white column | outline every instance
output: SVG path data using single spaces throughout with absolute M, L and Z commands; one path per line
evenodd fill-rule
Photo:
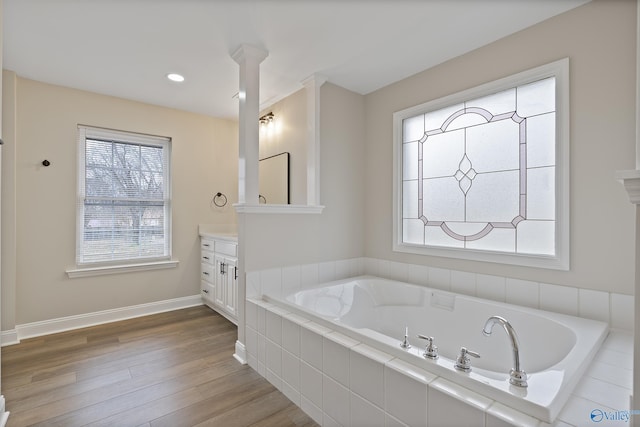
M 259 116 L 259 97 L 260 63 L 269 55 L 265 50 L 249 45 L 241 45 L 231 56 L 239 65 L 239 170 L 238 204 L 258 204 L 259 186 L 258 182 L 259 148 L 258 142 L 259 138 L 258 120 Z
M 320 206 L 320 87 L 328 80 L 323 75 L 315 74 L 302 81 L 306 91 L 307 103 L 307 205 L 316 206 Z

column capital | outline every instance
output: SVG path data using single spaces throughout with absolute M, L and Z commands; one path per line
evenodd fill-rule
M 305 87 L 310 87 L 314 86 L 319 87 L 323 85 L 328 79 L 327 77 L 323 75 L 318 73 L 314 73 L 301 81 L 301 84 Z
M 629 200 L 632 204 L 640 205 L 640 170 L 624 170 L 616 172 L 616 179 L 622 183 L 624 187 L 628 194 Z
M 248 60 L 249 59 L 254 59 L 257 63 L 261 63 L 268 55 L 267 51 L 258 47 L 247 44 L 241 44 L 231 55 L 232 59 L 239 64 Z

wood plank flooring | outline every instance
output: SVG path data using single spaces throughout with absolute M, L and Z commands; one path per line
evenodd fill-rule
M 307 427 L 318 425 L 262 377 L 246 365 L 242 365 L 232 357 L 236 338 L 236 326 L 205 306 L 201 306 L 25 340 L 17 345 L 2 348 L 2 389 L 10 415 L 8 427 L 35 426 L 130 426 L 151 427 L 214 426 Z

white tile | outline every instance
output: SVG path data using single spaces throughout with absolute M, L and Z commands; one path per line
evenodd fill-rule
M 279 376 L 269 369 L 267 367 L 266 372 L 266 379 L 275 387 L 280 391 L 282 391 L 282 380 Z
M 390 261 L 381 259 L 382 260 L 378 260 L 378 274 L 376 274 L 380 277 L 389 279 L 391 275 L 391 270 Z
M 481 298 L 503 302 L 506 300 L 506 278 L 498 276 L 479 274 L 476 277 L 476 295 Z
M 525 280 L 509 278 L 506 278 L 506 302 L 512 304 L 534 308 L 539 308 L 539 284 L 536 282 Z
M 434 267 L 429 267 L 429 281 L 428 286 L 433 288 L 450 291 L 451 275 L 451 271 L 447 269 L 438 268 Z
M 246 326 L 257 330 L 257 308 L 256 304 L 251 301 L 247 301 L 245 305 L 245 318 Z
M 330 330 L 314 323 L 310 322 L 301 326 L 300 335 L 300 356 L 302 360 L 321 370 L 323 369 L 323 335 L 331 331 Z
M 578 296 L 579 301 L 578 314 L 581 317 L 605 322 L 609 323 L 610 317 L 609 293 L 605 292 L 583 289 L 578 289 Z
M 351 268 L 351 277 L 355 277 L 357 276 L 364 275 L 365 273 L 365 258 L 359 257 L 361 258 L 356 258 L 352 259 Z
M 301 290 L 314 286 L 318 284 L 318 264 L 310 264 L 306 265 L 302 265 L 300 268 L 301 274 L 301 280 L 300 284 Z
M 359 345 L 352 348 L 350 354 L 350 389 L 379 407 L 384 407 L 384 364 L 391 359 L 390 355 L 386 360 L 382 353 L 372 348 L 364 345 Z
M 262 294 L 265 295 L 271 296 L 276 298 L 280 298 L 282 294 L 282 272 L 280 268 L 270 269 L 260 271 L 260 278 L 262 290 Z
M 264 335 L 258 333 L 257 336 L 257 350 L 256 355 L 258 362 L 258 363 L 265 364 L 266 362 L 266 339 Z
M 379 276 L 379 263 L 377 259 L 371 258 L 365 258 L 364 261 L 364 274 L 374 276 Z
M 266 367 L 279 377 L 281 377 L 282 369 L 282 351 L 281 347 L 277 344 L 268 339 L 266 341 Z
M 266 332 L 266 311 L 263 306 L 258 305 L 256 308 L 256 329 L 258 333 L 264 335 Z
M 252 369 L 256 371 L 258 370 L 257 361 L 257 357 L 254 355 L 249 354 L 247 357 L 248 364 Z
M 289 384 L 289 386 L 299 391 L 300 389 L 300 359 L 294 355 L 283 349 L 282 354 L 282 379 Z
M 351 276 L 350 260 L 339 260 L 335 262 L 335 279 L 338 280 L 347 278 Z
M 322 408 L 322 394 L 323 376 L 321 372 L 304 362 L 300 362 L 300 391 L 302 396 L 310 400 L 315 405 L 320 408 Z
M 335 262 L 323 262 L 318 264 L 318 283 L 325 283 L 330 282 L 335 280 Z
M 409 425 L 422 426 L 427 425 L 427 384 L 436 377 L 426 372 L 418 373 L 418 368 L 412 367 L 408 364 L 394 359 L 385 366 L 384 377 L 385 411 L 399 420 Z M 414 376 L 409 374 L 414 372 Z
M 592 401 L 582 398 L 576 396 L 572 396 L 559 414 L 557 420 L 565 422 L 571 425 L 580 427 L 585 426 L 598 425 L 591 418 L 592 411 L 596 410 L 605 411 L 612 411 L 612 408 L 603 407 Z M 608 420 L 607 423 L 602 425 L 607 427 L 620 425 Z M 623 424 L 628 426 L 628 423 Z
M 245 340 L 247 353 L 254 356 L 257 356 L 257 333 L 252 327 L 247 327 L 245 330 Z
M 633 330 L 634 324 L 634 296 L 626 295 L 611 293 L 611 320 L 610 327 L 627 330 Z
M 496 402 L 489 407 L 486 413 L 486 427 L 538 427 L 540 421 L 537 419 L 511 408 Z
M 573 393 L 574 395 L 597 403 L 597 404 L 621 410 L 629 410 L 629 399 L 631 390 L 603 381 L 590 377 L 583 377 L 576 387 Z
M 246 276 L 246 298 L 260 298 L 262 295 L 262 290 L 260 284 L 261 284 L 260 279 L 260 272 L 247 272 L 245 278 Z
M 624 369 L 633 370 L 633 354 L 625 353 L 605 348 L 601 348 L 595 356 L 594 360 L 607 364 L 613 365 Z
M 408 264 L 391 261 L 389 264 L 389 277 L 393 280 L 404 282 L 408 282 Z
M 282 393 L 292 402 L 299 407 L 300 407 L 300 394 L 299 389 L 294 388 L 289 384 L 285 381 L 283 379 L 282 386 Z
M 355 427 L 361 426 L 372 427 L 385 427 L 385 412 L 378 407 L 354 393 L 350 393 L 351 411 L 351 425 Z
M 321 409 L 316 405 L 304 396 L 302 394 L 300 400 L 301 402 L 300 407 L 306 414 L 314 420 L 317 424 L 322 425 L 323 421 L 323 413 Z
M 350 423 L 350 403 L 349 398 L 350 394 L 348 389 L 333 380 L 324 374 L 323 379 L 323 411 L 340 424 L 347 427 Z
M 262 377 L 266 378 L 266 368 L 264 363 L 259 361 L 257 363 L 257 371 Z
M 607 337 L 603 344 L 603 348 L 605 348 L 623 353 L 629 354 L 633 354 L 634 348 L 633 350 L 634 343 L 633 332 L 625 330 L 612 330 Z
M 578 292 L 577 288 L 565 286 L 560 286 L 551 284 L 541 283 L 540 286 L 540 309 L 559 313 L 572 315 L 576 316 L 578 313 Z
M 282 290 L 283 296 L 297 292 L 300 290 L 301 278 L 301 271 L 300 266 L 291 266 L 282 268 Z
M 411 283 L 423 286 L 428 286 L 429 280 L 429 266 L 410 264 L 408 268 L 408 279 L 409 283 Z
M 323 372 L 336 381 L 349 388 L 349 349 L 360 343 L 336 332 L 332 332 L 324 336 L 323 349 Z
M 457 293 L 465 295 L 476 296 L 476 274 L 467 272 L 452 270 L 451 273 L 451 291 Z
M 631 390 L 633 381 L 633 371 L 629 369 L 625 369 L 616 365 L 608 364 L 598 361 L 593 361 L 589 367 L 586 374 L 591 377 Z
M 387 412 L 385 415 L 385 427 L 409 427 L 408 425 L 403 423 L 390 415 Z M 414 427 L 419 427 L 417 426 L 411 426 Z
M 282 345 L 284 349 L 292 353 L 293 355 L 298 356 L 300 355 L 300 325 L 295 323 L 290 320 L 290 315 L 282 319 Z
M 282 343 L 282 317 L 279 315 L 271 311 L 266 311 L 266 332 L 265 334 L 268 339 L 279 345 L 283 344 Z
M 442 378 L 438 378 L 429 383 L 429 394 L 432 389 L 439 391 L 449 396 L 450 396 L 463 403 L 471 406 L 483 412 L 486 411 L 493 402 L 492 400 L 486 397 Z
M 325 412 L 324 414 L 323 412 L 323 418 L 322 427 L 345 427 L 332 418 Z
M 434 387 L 434 384 L 441 380 L 437 380 L 430 384 L 428 391 L 427 416 L 429 426 L 448 427 L 457 427 L 461 426 L 470 427 L 484 427 L 485 415 L 484 410 L 464 402 L 460 400 L 457 396 L 446 392 L 442 389 Z

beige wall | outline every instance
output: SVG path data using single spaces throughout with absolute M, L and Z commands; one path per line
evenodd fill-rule
M 306 91 L 302 89 L 274 104 L 260 113 L 262 115 L 270 112 L 274 113 L 275 119 L 272 127 L 261 127 L 259 133 L 259 154 L 261 159 L 284 152 L 290 152 L 290 204 L 306 204 L 306 175 L 307 171 L 306 154 L 306 139 L 307 135 L 306 120 Z
M 634 1 L 597 0 L 590 3 L 370 94 L 366 98 L 366 201 L 365 256 L 517 278 L 629 294 L 634 294 L 634 226 L 633 207 L 627 200 L 625 191 L 614 178 L 615 170 L 635 168 L 635 108 L 636 6 Z M 571 271 L 563 272 L 404 254 L 392 252 L 392 113 L 397 111 L 559 59 L 570 57 L 571 147 Z
M 321 204 L 326 207 L 321 215 L 245 214 L 245 271 L 253 271 L 282 266 L 295 265 L 362 256 L 363 231 L 364 173 L 364 97 L 334 85 L 327 83 L 321 87 L 321 108 L 320 117 Z M 290 126 L 306 131 L 306 116 L 302 113 L 295 123 L 291 122 Z M 300 92 L 293 95 L 299 96 Z
M 15 288 L 15 324 L 20 324 L 199 294 L 199 262 L 198 223 L 210 223 L 226 227 L 235 224 L 235 213 L 231 204 L 237 201 L 237 174 L 238 142 L 236 122 L 214 118 L 36 82 L 18 77 L 16 83 L 16 113 L 15 166 L 3 164 L 3 180 L 15 181 L 15 227 L 16 245 L 15 256 L 3 245 L 3 271 L 6 263 L 15 264 L 15 282 L 3 281 L 3 294 L 11 292 L 11 286 Z M 180 261 L 179 267 L 174 269 L 73 279 L 66 277 L 65 269 L 73 267 L 75 260 L 75 212 L 77 144 L 77 124 L 81 124 L 172 137 L 172 169 L 173 257 Z M 225 192 L 230 203 L 223 209 L 213 209 L 209 203 L 217 191 Z M 40 162 L 47 158 L 52 165 L 44 168 Z M 3 316 L 3 330 L 12 324 Z M 11 308 L 3 307 L 3 313 L 11 313 Z M 3 223 L 3 231 L 12 225 Z M 3 212 L 13 207 L 4 205 Z

